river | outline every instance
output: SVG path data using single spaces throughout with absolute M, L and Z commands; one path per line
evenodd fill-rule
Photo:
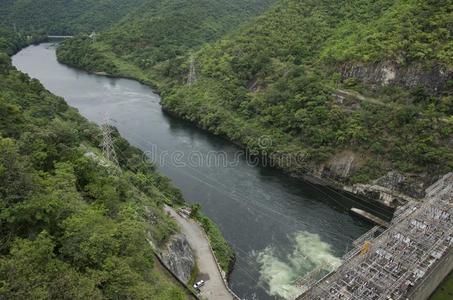
M 350 247 L 353 240 L 372 227 L 348 212 L 350 207 L 360 205 L 327 188 L 317 186 L 294 179 L 277 170 L 261 166 L 254 161 L 244 157 L 240 148 L 225 140 L 201 130 L 184 121 L 167 115 L 161 110 L 159 96 L 148 87 L 132 80 L 108 78 L 73 69 L 56 62 L 55 44 L 45 43 L 26 48 L 13 57 L 13 64 L 20 70 L 41 81 L 46 88 L 55 94 L 64 97 L 69 104 L 79 110 L 82 115 L 93 122 L 100 123 L 108 116 L 111 122 L 130 143 L 147 152 L 156 163 L 160 171 L 169 177 L 182 191 L 188 203 L 201 203 L 204 213 L 218 224 L 224 236 L 236 251 L 237 260 L 230 278 L 231 288 L 243 299 L 289 299 L 299 292 L 294 281 L 321 263 L 338 264 L 342 255 Z

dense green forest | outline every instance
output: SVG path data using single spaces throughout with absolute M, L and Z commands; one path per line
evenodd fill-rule
M 36 33 L 25 35 L 18 35 L 4 27 L 0 26 L 0 52 L 9 55 L 11 55 L 15 53 L 23 47 L 30 44 L 44 40 L 45 37 L 41 35 Z
M 65 62 L 92 71 L 105 71 L 111 74 L 119 74 L 137 77 L 144 80 L 147 76 L 140 76 L 140 70 L 147 69 L 160 62 L 187 54 L 190 49 L 196 48 L 207 42 L 215 40 L 247 20 L 263 11 L 267 7 L 275 0 L 172 0 L 170 1 L 148 1 L 139 9 L 96 37 L 95 42 L 86 36 L 66 41 L 59 49 L 59 56 L 64 58 Z
M 114 24 L 131 11 L 136 9 L 148 0 L 105 0 L 101 1 L 91 0 L 24 0 L 20 1 L 12 0 L 5 0 L 0 2 L 0 24 L 11 29 L 15 29 L 19 32 L 40 32 L 48 34 L 65 35 L 70 35 L 83 32 L 90 32 L 94 30 L 100 30 Z
M 164 108 L 198 124 L 202 127 L 242 144 L 256 154 L 265 154 L 286 170 L 296 173 L 315 173 L 347 183 L 368 182 L 394 169 L 407 174 L 418 174 L 428 179 L 453 169 L 451 140 L 453 132 L 453 86 L 452 1 L 410 0 L 348 1 L 280 0 L 275 6 L 252 22 L 228 34 L 219 41 L 208 44 L 195 51 L 189 50 L 160 58 L 150 46 L 153 40 L 132 42 L 126 36 L 147 35 L 154 32 L 154 28 L 142 28 L 138 34 L 135 26 L 116 26 L 103 34 L 108 42 L 76 39 L 63 44 L 59 53 L 60 60 L 93 71 L 105 71 L 113 74 L 147 78 L 161 89 Z M 329 170 L 331 162 L 344 153 L 354 156 L 355 167 L 346 177 Z M 358 69 L 371 77 L 387 72 L 388 65 L 395 70 L 392 76 L 399 80 L 395 84 L 371 83 L 347 71 Z M 193 85 L 187 85 L 192 60 L 197 80 Z M 260 140 L 264 135 L 273 142 L 263 150 Z M 87 54 L 103 63 L 86 62 L 82 56 Z
M 190 297 L 165 274 L 154 257 L 150 243 L 159 246 L 178 230 L 177 226 L 162 210 L 163 203 L 183 203 L 181 193 L 170 184 L 169 180 L 154 171 L 154 167 L 143 160 L 143 153 L 130 145 L 115 131 L 115 145 L 119 158 L 119 168 L 103 158 L 100 148 L 101 134 L 99 128 L 82 117 L 62 99 L 49 93 L 40 83 L 12 67 L 8 53 L 12 53 L 25 43 L 22 38 L 2 30 L 2 42 L 0 46 L 0 277 L 0 299 L 186 299 Z

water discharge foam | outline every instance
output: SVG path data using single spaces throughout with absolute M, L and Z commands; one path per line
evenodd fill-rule
M 277 255 L 277 249 L 271 245 L 258 254 L 256 258 L 260 268 L 260 282 L 265 285 L 268 293 L 273 296 L 283 297 L 285 299 L 293 299 L 301 293 L 302 288 L 295 285 L 296 281 L 316 267 L 322 264 L 327 264 L 337 266 L 341 263 L 340 259 L 334 255 L 330 245 L 322 241 L 318 235 L 305 232 L 297 232 L 294 237 L 294 247 L 292 253 L 282 258 Z

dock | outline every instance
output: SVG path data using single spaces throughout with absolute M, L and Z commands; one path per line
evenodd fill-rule
M 351 208 L 351 212 L 356 215 L 369 221 L 375 224 L 376 225 L 386 228 L 389 226 L 389 223 L 378 217 L 372 214 L 360 209 L 356 208 Z

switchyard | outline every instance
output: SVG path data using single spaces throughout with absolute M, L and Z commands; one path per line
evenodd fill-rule
M 394 218 L 387 229 L 376 227 L 354 242 L 354 248 L 343 257 L 343 264 L 317 281 L 313 280 L 317 275 L 322 273 L 322 267 L 299 282 L 306 290 L 298 299 L 342 299 L 371 300 L 426 299 L 453 267 L 453 256 L 452 252 L 453 236 L 453 173 L 449 173 L 426 190 L 426 197 L 424 201 L 417 202 L 412 201 L 397 209 Z

